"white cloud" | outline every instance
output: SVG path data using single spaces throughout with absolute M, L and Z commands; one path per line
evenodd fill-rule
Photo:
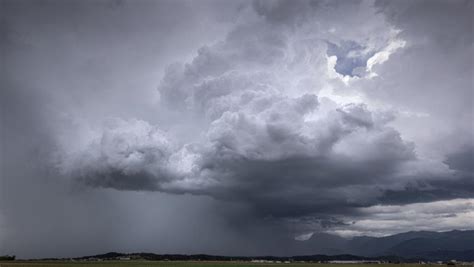
M 378 205 L 359 209 L 360 217 L 345 218 L 345 220 L 355 222 L 340 228 L 336 227 L 327 232 L 338 234 L 344 236 L 370 235 L 375 236 L 383 236 L 406 231 L 408 228 L 411 231 L 446 231 L 454 229 L 465 230 L 473 230 L 474 226 L 472 223 L 474 220 L 474 199 L 454 199 L 424 203 L 416 203 L 404 205 Z
M 406 44 L 406 41 L 402 39 L 397 39 L 397 36 L 400 32 L 400 30 L 393 30 L 392 28 L 393 36 L 387 46 L 380 51 L 376 53 L 370 58 L 367 61 L 367 65 L 366 70 L 369 74 L 368 75 L 369 78 L 372 78 L 378 75 L 377 73 L 373 71 L 374 66 L 378 64 L 381 64 L 385 62 L 389 59 L 390 55 L 394 53 L 399 49 L 404 48 Z
M 305 241 L 311 238 L 314 234 L 313 232 L 309 232 L 311 233 L 302 234 L 295 237 L 295 240 L 300 241 Z

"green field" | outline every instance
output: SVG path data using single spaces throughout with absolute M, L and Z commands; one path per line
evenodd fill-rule
M 0 262 L 0 267 L 47 267 L 49 266 L 56 267 L 110 267 L 114 266 L 121 267 L 222 267 L 247 267 L 270 266 L 302 267 L 422 267 L 444 267 L 447 265 L 435 265 L 427 264 L 423 265 L 417 264 L 329 264 L 307 263 L 260 263 L 238 262 L 163 262 L 141 261 L 117 261 L 95 262 L 23 262 L 19 261 L 17 262 Z

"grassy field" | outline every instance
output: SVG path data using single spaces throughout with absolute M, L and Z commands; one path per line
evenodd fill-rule
M 328 264 L 306 263 L 260 263 L 238 262 L 162 262 L 140 261 L 125 261 L 89 262 L 22 262 L 0 262 L 0 267 L 50 267 L 48 266 L 57 267 L 110 267 L 114 266 L 121 267 L 222 267 L 247 267 L 270 266 L 301 267 L 422 267 L 430 267 L 439 266 L 444 267 L 447 265 L 436 265 L 402 264 Z

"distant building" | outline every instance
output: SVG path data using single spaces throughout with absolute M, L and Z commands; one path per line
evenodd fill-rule
M 329 263 L 342 264 L 379 264 L 383 262 L 376 260 L 331 260 L 333 261 L 329 261 Z

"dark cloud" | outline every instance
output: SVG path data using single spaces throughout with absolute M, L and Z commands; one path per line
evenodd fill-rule
M 272 23 L 283 24 L 291 24 L 304 21 L 306 18 L 306 16 L 313 14 L 315 9 L 320 5 L 325 4 L 325 1 L 298 0 L 296 1 L 281 0 L 275 1 L 262 1 L 258 0 L 253 2 L 253 7 L 257 13 Z
M 361 104 L 320 106 L 316 93 L 321 88 L 315 88 L 311 83 L 298 85 L 288 78 L 305 81 L 314 75 L 311 62 L 317 67 L 326 55 L 325 42 L 313 36 L 305 36 L 320 44 L 311 51 L 293 40 L 298 37 L 285 29 L 257 19 L 257 21 L 236 26 L 222 42 L 200 48 L 190 63 L 173 65 L 168 69 L 159 88 L 162 103 L 171 109 L 180 111 L 183 116 L 177 123 L 185 123 L 191 118 L 201 121 L 201 136 L 191 141 L 172 140 L 156 127 L 143 122 L 125 121 L 116 126 L 102 130 L 79 151 L 72 151 L 63 156 L 60 164 L 66 175 L 83 179 L 94 185 L 119 189 L 159 191 L 208 195 L 218 199 L 248 203 L 260 217 L 293 217 L 314 215 L 327 216 L 335 212 L 374 204 L 385 190 L 392 187 L 404 162 L 416 160 L 412 144 L 403 140 L 398 132 L 389 126 L 385 114 Z M 308 62 L 296 59 L 311 56 Z
M 467 172 L 473 174 L 474 170 L 474 147 L 472 146 L 468 146 L 461 149 L 461 150 L 451 154 L 447 155 L 445 162 L 450 168 L 451 169 L 459 171 Z
M 130 120 L 110 130 L 117 134 L 111 146 L 115 150 L 109 150 L 101 131 L 90 141 L 83 152 L 69 154 L 73 164 L 63 160 L 61 166 L 67 174 L 87 180 L 92 185 L 127 190 L 153 190 L 177 193 L 202 194 L 229 201 L 245 202 L 254 208 L 261 217 L 293 217 L 317 215 L 322 217 L 356 208 L 383 203 L 408 203 L 460 197 L 459 191 L 439 188 L 443 180 L 430 179 L 430 175 L 441 176 L 447 173 L 435 174 L 425 166 L 425 160 L 416 158 L 414 143 L 403 140 L 398 131 L 388 125 L 394 117 L 381 109 L 368 108 L 363 104 L 334 104 L 321 106 L 316 95 L 319 90 L 311 80 L 326 56 L 337 56 L 335 71 L 352 70 L 356 68 L 368 68 L 368 60 L 372 58 L 380 63 L 388 59 L 380 53 L 393 53 L 390 47 L 394 39 L 393 35 L 387 35 L 385 40 L 363 41 L 340 41 L 341 46 L 330 45 L 326 52 L 326 40 L 331 39 L 331 35 L 321 39 L 319 31 L 305 36 L 305 40 L 313 40 L 316 45 L 311 52 L 297 42 L 299 35 L 283 26 L 293 23 L 285 20 L 292 17 L 292 11 L 312 3 L 300 2 L 290 9 L 284 7 L 288 2 L 282 1 L 269 6 L 255 1 L 253 8 L 265 18 L 237 25 L 222 42 L 202 47 L 189 63 L 172 65 L 165 74 L 159 88 L 162 104 L 183 116 L 175 123 L 186 123 L 190 120 L 200 120 L 200 135 L 186 140 L 171 140 L 165 135 L 159 140 L 150 139 L 150 132 L 160 132 L 159 127 L 140 122 L 148 129 L 136 128 Z M 86 159 L 102 158 L 82 165 L 83 153 Z M 299 21 L 301 29 L 312 20 Z M 326 5 L 321 9 L 327 12 L 335 7 Z M 387 31 L 398 32 L 387 24 Z M 414 173 L 409 170 L 413 167 L 417 169 Z
M 242 251 L 246 239 L 237 234 L 235 228 L 219 216 L 219 211 L 229 208 L 205 197 L 175 196 L 158 193 L 128 192 L 103 189 L 110 181 L 87 179 L 81 181 L 103 187 L 97 190 L 61 175 L 54 166 L 58 144 L 62 142 L 80 148 L 87 131 L 80 131 L 108 117 L 122 116 L 156 118 L 158 112 L 152 99 L 157 97 L 155 89 L 161 67 L 192 52 L 196 44 L 210 42 L 224 31 L 236 12 L 234 4 L 223 6 L 215 13 L 208 4 L 193 6 L 183 2 L 124 2 L 120 5 L 108 5 L 114 2 L 2 1 L 0 31 L 0 47 L 2 60 L 0 103 L 0 254 L 14 254 L 21 258 L 38 257 L 66 257 L 117 251 L 149 251 L 167 253 L 192 253 L 211 252 L 215 254 L 230 254 L 234 251 L 249 254 L 252 250 Z M 122 187 L 130 189 L 129 185 L 114 174 L 122 172 L 110 169 L 109 177 L 115 185 L 125 183 Z M 136 176 L 147 187 L 155 181 Z M 193 16 L 199 9 L 208 22 Z M 182 41 L 193 36 L 193 43 Z M 163 43 L 163 35 L 172 43 Z M 214 14 L 218 17 L 219 24 L 214 23 Z M 208 238 L 214 234 L 220 238 Z

